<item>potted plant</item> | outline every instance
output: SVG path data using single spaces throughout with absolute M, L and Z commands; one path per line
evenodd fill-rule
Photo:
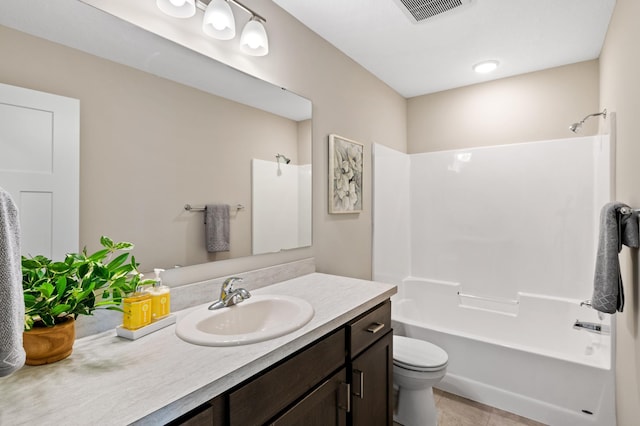
M 88 256 L 86 248 L 80 253 L 68 253 L 63 261 L 53 261 L 44 256 L 22 257 L 23 291 L 25 306 L 25 330 L 23 339 L 28 365 L 39 365 L 58 361 L 70 356 L 75 338 L 75 319 L 80 315 L 92 315 L 95 310 L 99 308 L 123 311 L 120 307 L 122 298 L 135 291 L 136 286 L 153 282 L 149 280 L 143 282 L 134 257 L 129 260 L 130 250 L 135 246 L 127 242 L 114 243 L 110 238 L 103 236 L 99 241 L 104 248 Z

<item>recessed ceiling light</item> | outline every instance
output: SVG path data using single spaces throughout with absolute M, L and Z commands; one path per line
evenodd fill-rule
M 499 63 L 497 60 L 487 60 L 489 61 L 484 61 L 474 65 L 472 68 L 477 73 L 488 73 L 495 70 L 498 67 Z

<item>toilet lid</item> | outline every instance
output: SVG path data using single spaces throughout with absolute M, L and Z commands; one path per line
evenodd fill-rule
M 396 365 L 410 370 L 421 371 L 432 371 L 444 368 L 448 361 L 448 354 L 441 348 L 431 343 L 424 341 L 406 337 L 393 335 L 393 358 Z

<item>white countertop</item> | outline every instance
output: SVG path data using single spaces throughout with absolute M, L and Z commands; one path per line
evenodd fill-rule
M 76 340 L 71 357 L 53 364 L 35 367 L 26 366 L 11 376 L 0 379 L 0 425 L 36 424 L 41 425 L 123 425 L 132 423 L 155 425 L 165 423 L 206 402 L 303 347 L 388 298 L 396 292 L 395 286 L 376 282 L 314 273 L 255 290 L 251 294 L 283 294 L 304 298 L 314 306 L 315 316 L 302 328 L 292 333 L 266 342 L 230 347 L 208 347 L 194 345 L 183 341 L 175 335 L 175 324 L 134 341 L 118 338 L 113 330 Z M 194 308 L 177 312 L 177 322 Z

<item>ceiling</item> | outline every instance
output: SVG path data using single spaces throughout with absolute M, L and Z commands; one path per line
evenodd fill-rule
M 417 23 L 412 22 L 401 8 L 401 0 L 325 0 L 319 1 L 271 0 L 402 95 L 407 98 L 520 74 L 598 58 L 600 53 L 616 0 L 470 0 L 470 3 Z M 471 66 L 485 60 L 497 60 L 500 64 L 497 70 L 489 74 L 476 74 Z M 430 3 L 435 0 L 411 0 Z

